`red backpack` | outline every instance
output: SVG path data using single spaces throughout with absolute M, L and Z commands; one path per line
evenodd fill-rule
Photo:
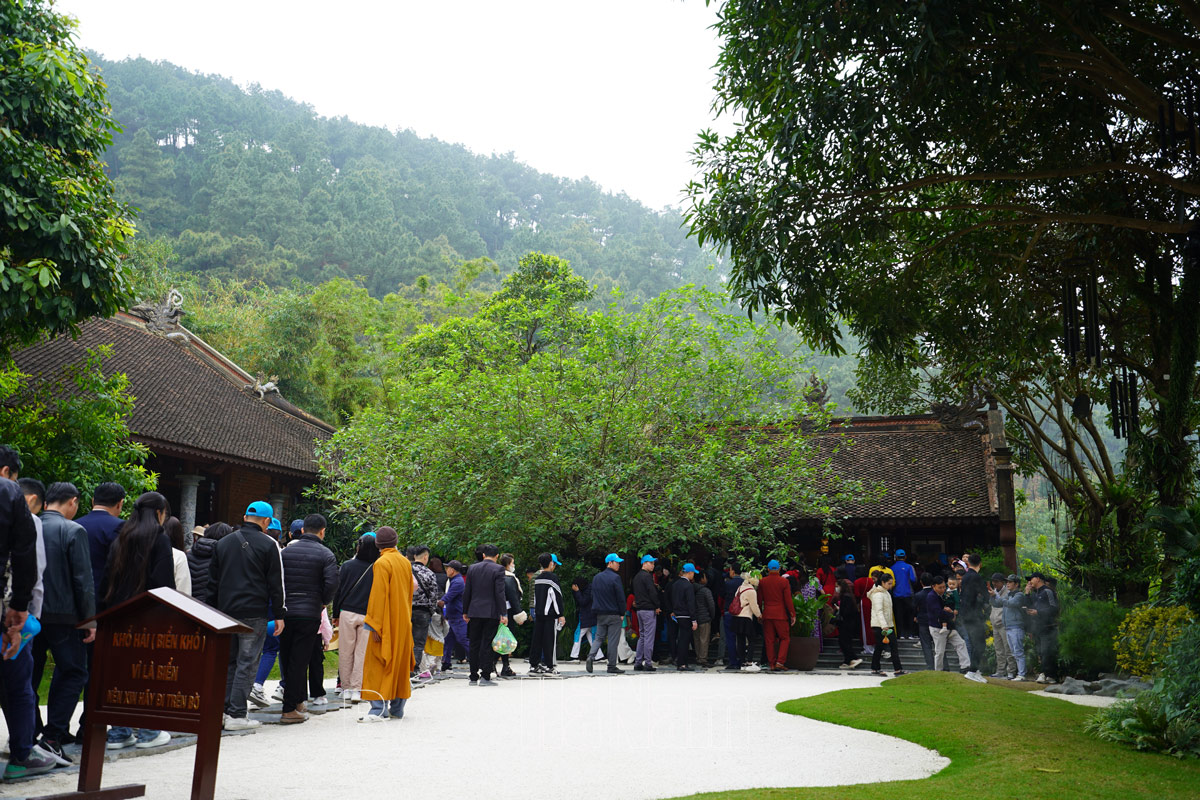
M 740 585 L 729 605 L 729 613 L 735 617 L 739 615 L 742 609 L 742 604 L 740 598 L 742 588 Z

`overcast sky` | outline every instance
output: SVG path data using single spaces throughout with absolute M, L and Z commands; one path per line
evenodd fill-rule
M 201 4 L 141 0 L 57 0 L 56 8 L 79 19 L 78 43 L 113 60 L 140 56 L 230 78 L 243 85 L 255 82 L 313 106 L 317 112 L 463 144 L 479 154 L 511 152 L 540 171 L 573 178 L 589 177 L 608 190 L 625 192 L 653 208 L 680 204 L 682 189 L 694 174 L 688 155 L 700 130 L 711 125 L 713 69 L 720 48 L 711 27 L 716 13 L 701 0 L 434 0 L 321 0 L 210 0 Z

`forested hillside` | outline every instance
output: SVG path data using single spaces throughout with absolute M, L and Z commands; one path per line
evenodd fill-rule
M 253 278 L 277 287 L 298 279 L 315 284 L 337 277 L 356 278 L 377 298 L 426 276 L 433 282 L 451 281 L 458 262 L 488 256 L 507 274 L 527 251 L 551 252 L 565 259 L 605 297 L 613 285 L 645 298 L 690 282 L 718 283 L 710 267 L 716 258 L 688 238 L 677 210 L 652 211 L 627 196 L 607 193 L 590 181 L 567 180 L 540 173 L 508 156 L 481 156 L 440 141 L 317 115 L 311 107 L 258 87 L 244 89 L 225 79 L 143 59 L 112 62 L 92 55 L 108 86 L 115 116 L 124 128 L 104 157 L 124 200 L 140 209 L 138 224 L 141 237 L 166 237 L 184 270 L 221 277 Z

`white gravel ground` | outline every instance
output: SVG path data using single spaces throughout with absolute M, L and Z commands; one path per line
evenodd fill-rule
M 314 717 L 298 726 L 263 725 L 254 735 L 223 738 L 217 790 L 219 799 L 432 797 L 465 791 L 495 799 L 580 794 L 591 800 L 650 800 L 707 791 L 760 787 L 837 785 L 846 775 L 877 781 L 925 778 L 950 763 L 935 752 L 895 738 L 778 713 L 778 701 L 837 690 L 879 685 L 880 679 L 859 675 L 676 674 L 662 669 L 658 674 L 505 681 L 496 688 L 472 688 L 463 679 L 447 680 L 416 691 L 403 720 L 371 725 L 356 722 L 365 706 Z M 195 748 L 189 748 L 105 764 L 103 785 L 145 782 L 149 799 L 188 798 Z M 73 790 L 78 776 L 64 772 L 11 787 L 6 793 L 38 795 Z
M 1108 707 L 1119 701 L 1119 698 L 1090 695 L 1067 695 L 1055 693 L 1050 693 L 1043 690 L 1030 692 L 1031 695 L 1057 699 L 1081 705 L 1093 707 Z

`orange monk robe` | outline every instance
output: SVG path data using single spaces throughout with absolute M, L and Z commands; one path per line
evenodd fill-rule
M 364 662 L 362 692 L 364 699 L 390 700 L 411 697 L 410 673 L 414 665 L 414 646 L 411 617 L 413 597 L 413 579 L 411 562 L 394 548 L 383 549 L 373 568 L 373 576 L 366 617 L 366 625 L 379 634 L 380 641 L 369 635 Z

